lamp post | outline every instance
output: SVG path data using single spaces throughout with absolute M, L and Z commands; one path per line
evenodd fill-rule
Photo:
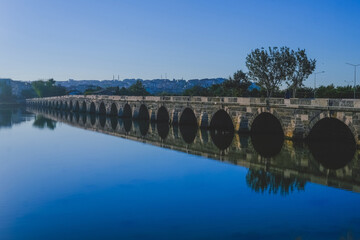
M 360 64 L 356 64 L 346 63 L 347 64 L 354 67 L 354 100 L 356 97 L 356 75 L 357 67 L 360 66 Z
M 322 71 L 314 73 L 314 98 L 316 98 L 316 78 L 317 74 L 321 74 L 326 72 L 325 71 Z

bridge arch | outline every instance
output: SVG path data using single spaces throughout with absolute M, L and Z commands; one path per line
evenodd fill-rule
M 224 109 L 219 109 L 212 117 L 210 123 L 210 129 L 218 129 L 220 130 L 233 132 L 234 130 L 234 125 L 232 120 L 230 116 Z
M 105 103 L 103 102 L 101 102 L 99 108 L 99 114 L 102 115 L 106 115 L 106 110 Z
M 345 134 L 348 129 L 350 131 L 355 142 L 356 142 L 356 137 L 358 136 L 357 132 L 353 126 L 351 122 L 346 120 L 345 117 L 341 117 L 339 114 L 335 114 L 331 116 L 328 112 L 322 112 L 315 117 L 309 122 L 308 126 L 305 131 L 305 138 L 309 138 L 309 136 L 314 129 L 315 126 L 319 127 L 319 124 L 332 124 L 328 121 L 330 121 L 334 124 L 342 129 Z M 343 128 L 346 126 L 348 128 Z M 326 119 L 325 120 L 325 121 L 322 120 Z M 338 123 L 343 123 L 341 124 Z
M 111 104 L 110 115 L 114 117 L 114 116 L 118 116 L 118 109 L 115 103 L 113 103 Z
M 145 104 L 141 104 L 139 110 L 138 119 L 148 121 L 150 119 L 149 114 L 148 108 L 147 108 Z
M 309 149 L 316 161 L 318 161 L 321 165 L 327 169 L 331 169 L 336 170 L 344 167 L 351 162 L 356 152 L 356 140 L 354 135 L 354 131 L 349 125 L 351 126 L 349 122 L 347 123 L 336 117 L 332 117 L 327 115 L 323 115 L 323 117 L 314 121 L 315 122 L 307 136 L 307 141 Z
M 125 118 L 132 118 L 132 111 L 131 106 L 127 103 L 126 103 L 123 108 L 122 117 Z
M 83 101 L 82 103 L 81 112 L 84 113 L 88 110 L 87 109 L 86 101 Z
M 79 101 L 76 101 L 75 106 L 74 112 L 75 110 L 75 112 L 79 112 L 80 110 L 80 106 Z
M 258 110 L 258 114 L 255 114 L 249 123 L 249 125 L 251 133 L 262 134 L 279 134 L 284 135 L 283 125 L 280 119 L 277 115 L 275 111 L 271 113 L 269 112 L 263 111 L 265 112 L 259 112 Z
M 196 126 L 198 125 L 196 116 L 194 110 L 189 107 L 185 107 L 180 116 L 179 125 L 189 125 Z
M 91 114 L 95 114 L 96 112 L 96 106 L 94 102 L 91 102 L 90 106 L 90 110 L 89 113 Z
M 170 121 L 169 113 L 165 106 L 162 106 L 158 109 L 156 119 L 159 122 L 165 122 L 169 123 Z

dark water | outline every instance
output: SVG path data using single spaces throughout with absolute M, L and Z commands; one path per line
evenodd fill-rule
M 171 127 L 167 125 L 101 117 L 93 115 L 82 115 L 31 109 L 32 113 L 19 109 L 1 109 L 0 117 L 0 239 L 360 239 L 360 164 L 357 151 L 346 144 L 296 143 L 277 137 L 256 135 L 252 136 L 201 130 L 191 127 Z

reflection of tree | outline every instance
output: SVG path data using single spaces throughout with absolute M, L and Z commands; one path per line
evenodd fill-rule
M 282 195 L 287 195 L 295 190 L 299 191 L 304 190 L 305 185 L 307 181 L 294 177 L 284 177 L 283 175 L 274 173 L 268 172 L 262 169 L 259 170 L 255 169 L 249 169 L 249 170 L 246 176 L 246 181 L 248 186 L 252 188 L 255 192 L 259 192 L 263 193 L 266 192 L 274 194 L 280 193 Z
M 33 126 L 37 127 L 38 128 L 42 129 L 46 127 L 49 129 L 54 130 L 56 127 L 56 121 L 50 120 L 52 119 L 45 118 L 45 117 L 41 115 L 37 115 L 33 124 Z

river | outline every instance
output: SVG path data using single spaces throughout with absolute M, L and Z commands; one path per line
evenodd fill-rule
M 327 144 L 290 141 L 277 137 L 208 131 L 191 127 L 182 127 L 125 119 L 76 114 L 38 109 L 2 108 L 0 114 L 0 239 L 298 239 L 360 239 L 360 163 L 358 151 L 344 142 Z

